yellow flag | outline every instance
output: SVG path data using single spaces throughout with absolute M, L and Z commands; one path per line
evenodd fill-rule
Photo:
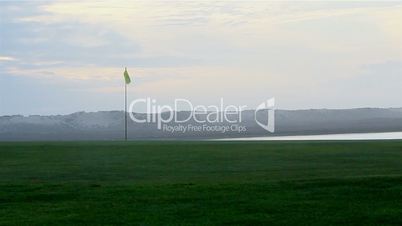
M 127 71 L 127 68 L 125 68 L 124 75 L 125 83 L 127 84 L 131 83 L 131 80 L 129 75 Z

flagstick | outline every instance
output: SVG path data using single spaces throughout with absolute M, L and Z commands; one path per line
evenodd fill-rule
M 127 85 L 125 81 L 125 141 L 127 141 Z

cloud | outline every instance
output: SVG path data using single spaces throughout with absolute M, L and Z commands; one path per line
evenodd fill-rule
M 163 56 L 183 59 L 188 58 L 198 58 L 211 64 L 215 61 L 230 58 L 229 52 L 240 52 L 244 50 L 265 50 L 264 46 L 295 44 L 323 50 L 329 52 L 348 52 L 352 54 L 358 54 L 362 50 L 347 44 L 351 42 L 343 37 L 339 37 L 342 33 L 336 30 L 331 35 L 329 30 L 333 25 L 338 26 L 334 18 L 348 29 L 352 26 L 367 26 L 360 21 L 369 22 L 388 34 L 394 41 L 393 45 L 397 46 L 401 31 L 399 23 L 402 12 L 402 4 L 397 2 L 361 2 L 357 3 L 339 2 L 290 3 L 276 2 L 184 2 L 180 1 L 173 4 L 168 4 L 161 2 L 124 1 L 78 2 L 66 2 L 62 1 L 44 4 L 39 7 L 43 14 L 19 18 L 21 22 L 39 23 L 43 25 L 70 23 L 75 23 L 76 27 L 83 26 L 90 31 L 80 31 L 75 34 L 70 32 L 64 33 L 64 43 L 86 47 L 99 47 L 108 43 L 118 43 L 110 37 L 100 36 L 96 28 L 110 31 L 138 45 L 137 57 L 150 58 Z M 346 31 L 357 37 L 362 41 L 371 38 L 355 29 Z M 385 43 L 380 43 L 380 49 L 384 49 Z M 365 57 L 373 54 L 360 54 Z M 351 59 L 358 59 L 354 55 Z M 327 33 L 332 37 L 326 37 Z
M 380 62 L 398 62 L 402 60 L 402 2 L 233 2 L 181 1 L 172 3 L 137 1 L 58 1 L 54 2 L 29 2 L 30 7 L 10 6 L 4 10 L 5 19 L 0 22 L 5 31 L 2 35 L 2 55 L 0 68 L 3 77 L 9 76 L 16 80 L 25 78 L 50 81 L 62 89 L 71 86 L 91 91 L 91 95 L 98 93 L 119 95 L 121 91 L 122 73 L 124 66 L 128 66 L 134 80 L 133 96 L 147 95 L 159 98 L 190 97 L 206 102 L 221 96 L 229 98 L 234 104 L 251 102 L 274 96 L 286 107 L 293 108 L 308 106 L 339 106 L 336 97 L 343 96 L 345 107 L 349 97 L 358 90 L 362 97 L 372 91 L 373 86 L 380 80 L 381 71 L 386 72 L 389 65 L 378 68 L 375 76 L 362 77 L 364 65 L 371 65 Z M 394 75 L 392 84 L 399 84 L 402 79 Z M 389 86 L 384 86 L 377 92 L 386 93 Z M 349 106 L 361 103 L 351 98 Z
M 217 42 L 223 46 L 233 44 L 242 46 L 245 40 L 258 36 L 267 37 L 276 32 L 281 25 L 291 23 L 297 23 L 328 18 L 355 15 L 385 14 L 391 10 L 396 13 L 400 12 L 395 4 L 367 3 L 354 4 L 350 3 L 305 3 L 259 2 L 248 3 L 236 2 L 176 2 L 172 4 L 157 2 L 105 1 L 107 2 L 53 2 L 40 7 L 46 14 L 21 18 L 21 21 L 36 22 L 44 24 L 61 23 L 65 21 L 96 25 L 110 29 L 131 40 L 140 43 L 142 56 L 169 55 L 179 56 L 188 55 L 192 51 L 196 51 L 197 42 L 201 47 L 207 42 Z M 85 42 L 84 36 L 81 42 Z
M 97 67 L 91 66 L 93 67 L 52 67 L 30 68 L 23 68 L 9 67 L 4 71 L 8 74 L 18 76 L 25 76 L 46 79 L 55 79 L 60 78 L 76 80 L 109 80 L 116 76 L 117 74 L 121 74 L 121 69 L 117 68 L 107 67 Z
M 0 62 L 3 61 L 16 61 L 17 59 L 13 57 L 7 56 L 0 56 Z

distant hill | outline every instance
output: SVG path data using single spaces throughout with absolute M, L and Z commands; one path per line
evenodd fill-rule
M 286 135 L 350 133 L 367 132 L 385 132 L 402 131 L 402 108 L 391 108 L 387 109 L 373 108 L 362 108 L 358 109 L 329 110 L 325 109 L 297 110 L 276 110 L 275 115 L 276 132 L 272 134 L 264 130 L 255 122 L 253 110 L 242 111 L 242 121 L 239 125 L 247 127 L 247 131 L 241 133 L 232 131 L 226 133 L 205 131 L 197 132 L 178 132 L 174 133 L 158 130 L 156 123 L 135 123 L 130 120 L 128 127 L 129 139 L 137 140 L 142 139 L 193 139 L 216 138 L 245 137 Z M 18 115 L 8 116 L 0 116 L 0 141 L 32 140 L 120 140 L 124 134 L 124 113 L 120 111 L 101 111 L 99 112 L 79 112 L 67 115 L 41 116 L 37 115 L 25 116 Z M 257 117 L 261 122 L 267 119 L 267 112 L 262 112 L 257 113 Z M 178 112 L 178 118 L 185 118 L 191 112 Z M 135 113 L 137 118 L 147 118 L 146 114 Z M 198 124 L 191 120 L 181 125 Z M 212 125 L 232 125 L 229 123 L 218 123 Z M 173 122 L 168 125 L 178 125 Z

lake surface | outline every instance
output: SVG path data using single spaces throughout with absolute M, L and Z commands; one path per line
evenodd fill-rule
M 362 133 L 340 134 L 317 135 L 311 135 L 289 136 L 275 136 L 261 137 L 239 138 L 234 138 L 220 139 L 222 140 L 245 141 L 260 141 L 289 140 L 289 141 L 293 140 L 297 141 L 298 140 L 387 140 L 402 139 L 402 132 L 386 132 L 382 133 Z

